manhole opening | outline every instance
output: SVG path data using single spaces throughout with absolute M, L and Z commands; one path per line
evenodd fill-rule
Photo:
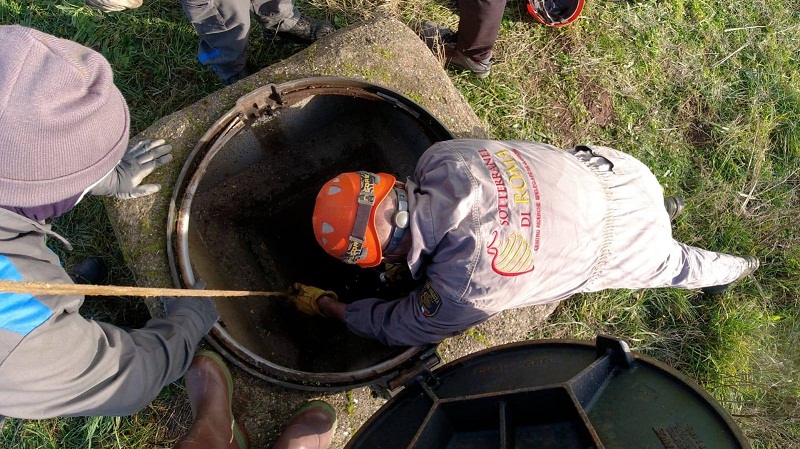
M 316 194 L 324 182 L 342 172 L 362 169 L 392 173 L 402 179 L 411 174 L 417 159 L 432 143 L 442 139 L 414 115 L 387 102 L 342 95 L 312 95 L 261 119 L 232 137 L 216 154 L 200 180 L 192 201 L 188 239 L 193 276 L 203 279 L 212 288 L 284 291 L 295 281 L 336 291 L 342 301 L 348 302 L 367 297 L 393 298 L 406 295 L 412 286 L 388 287 L 380 282 L 377 270 L 362 269 L 341 263 L 325 253 L 315 242 L 311 221 Z M 218 299 L 222 327 L 233 339 L 257 357 L 291 370 L 313 373 L 345 373 L 369 368 L 398 356 L 407 348 L 391 348 L 355 336 L 340 323 L 327 319 L 302 315 L 284 298 Z

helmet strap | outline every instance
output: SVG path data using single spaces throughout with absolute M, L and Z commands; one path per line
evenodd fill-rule
M 359 259 L 363 258 L 364 244 L 370 216 L 375 201 L 374 190 L 374 186 L 380 180 L 377 176 L 369 172 L 363 171 L 359 171 L 361 188 L 358 197 L 358 206 L 355 220 L 351 234 L 349 238 L 349 244 L 347 250 L 340 258 L 345 262 L 351 264 L 356 264 Z

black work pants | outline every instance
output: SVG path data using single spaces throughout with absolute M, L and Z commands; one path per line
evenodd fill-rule
M 480 60 L 490 58 L 496 41 L 506 4 L 506 0 L 458 0 L 460 21 L 459 20 L 457 50 L 465 56 Z

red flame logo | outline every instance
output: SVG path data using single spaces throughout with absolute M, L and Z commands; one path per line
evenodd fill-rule
M 497 273 L 504 276 L 516 276 L 530 272 L 534 270 L 534 263 L 532 251 L 529 243 L 519 233 L 514 233 L 501 240 L 497 231 L 493 232 L 493 241 L 487 246 L 487 252 L 493 256 L 492 263 L 492 269 Z

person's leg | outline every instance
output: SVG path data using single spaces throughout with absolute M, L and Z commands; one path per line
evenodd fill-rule
M 500 26 L 507 0 L 459 0 L 459 19 L 457 51 L 467 57 L 480 61 L 487 60 L 491 57 L 493 48 L 498 36 Z
M 459 28 L 456 34 L 435 23 L 427 21 L 423 22 L 420 32 L 422 38 L 435 54 L 443 53 L 446 64 L 452 68 L 471 71 L 477 78 L 484 78 L 490 75 L 492 63 L 491 58 L 506 4 L 506 0 L 459 0 Z
M 265 38 L 269 41 L 279 41 L 284 38 L 301 43 L 311 43 L 335 31 L 333 25 L 328 21 L 310 18 L 301 14 L 294 4 L 294 0 L 251 0 L 252 11 L 256 18 L 262 26 Z
M 241 78 L 245 73 L 247 39 L 250 26 L 250 4 L 248 0 L 181 0 L 182 7 L 186 15 L 192 23 L 200 38 L 198 54 L 198 60 L 204 65 L 210 66 L 225 83 L 229 84 Z
M 666 287 L 685 288 L 685 289 L 698 288 L 708 293 L 722 292 L 732 283 L 741 279 L 755 271 L 758 267 L 758 261 L 754 258 L 744 258 L 697 248 L 678 242 L 674 242 L 674 250 L 665 262 L 663 273 L 665 277 L 662 281 Z
M 725 285 L 738 279 L 751 272 L 753 263 L 749 259 L 701 249 L 678 242 L 673 239 L 669 214 L 664 204 L 663 189 L 649 168 L 631 156 L 612 149 L 591 146 L 592 155 L 598 156 L 609 162 L 607 170 L 599 170 L 599 176 L 607 193 L 608 202 L 606 238 L 599 266 L 587 291 L 594 291 L 609 288 L 650 288 L 669 287 L 689 289 Z
M 173 449 L 245 449 L 250 445 L 243 427 L 236 423 L 231 408 L 233 385 L 230 373 L 218 354 L 208 351 L 200 351 L 195 357 L 189 369 L 184 376 L 188 395 L 192 410 L 194 421 L 189 431 L 176 445 Z
M 329 447 L 337 424 L 335 411 L 330 405 L 322 401 L 311 401 L 299 409 L 291 419 L 272 449 L 325 449 Z

